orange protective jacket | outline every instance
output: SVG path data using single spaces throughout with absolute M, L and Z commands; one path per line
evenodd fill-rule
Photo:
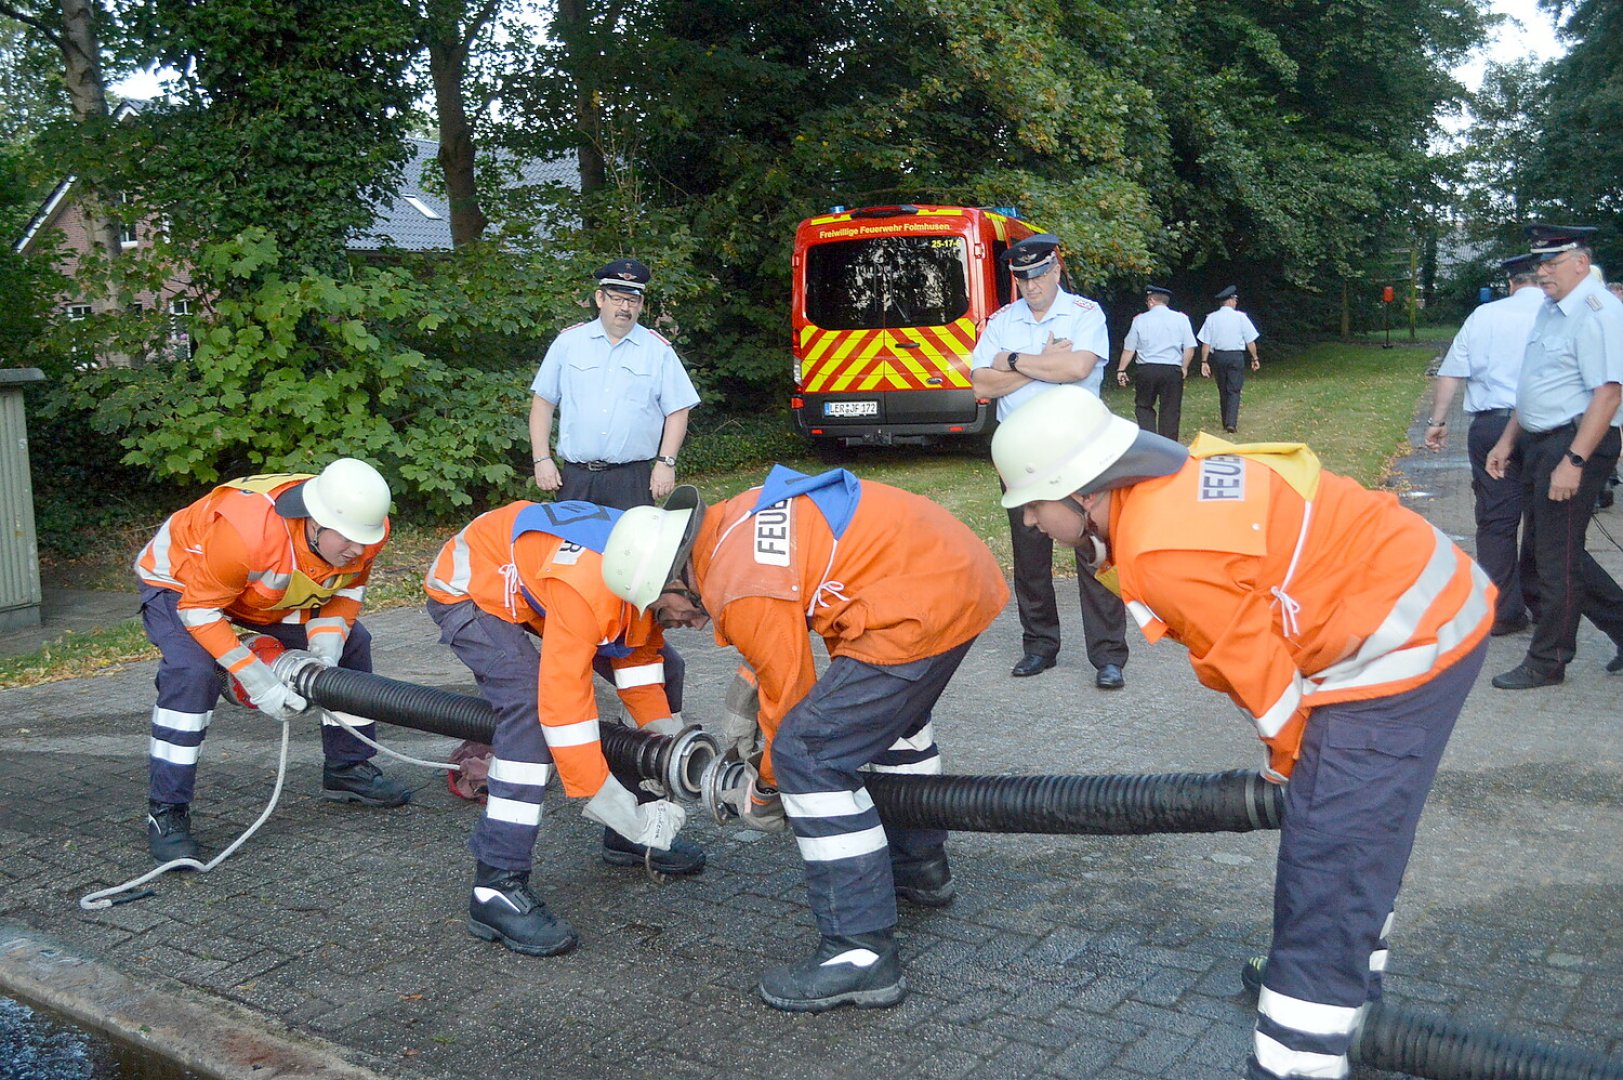
M 600 554 L 550 534 L 530 531 L 512 540 L 515 518 L 533 503 L 522 501 L 482 514 L 443 546 L 423 584 L 428 595 L 443 604 L 471 602 L 487 613 L 544 637 L 537 682 L 537 713 L 567 796 L 595 796 L 609 774 L 598 735 L 599 720 L 592 665 L 601 645 L 624 645 L 629 654 L 610 657 L 620 699 L 639 726 L 673 715 L 665 693 L 661 630 L 650 615 L 642 615 L 612 593 L 602 579 Z
M 1264 775 L 1278 782 L 1289 776 L 1313 705 L 1389 696 L 1421 685 L 1471 651 L 1490 630 L 1495 590 L 1479 567 L 1444 535 L 1389 494 L 1370 492 L 1351 480 L 1312 468 L 1311 501 L 1284 475 L 1236 447 L 1233 452 L 1189 460 L 1178 473 L 1112 492 L 1110 544 L 1123 598 L 1151 643 L 1167 635 L 1188 647 L 1191 664 L 1202 684 L 1227 694 L 1253 719 L 1270 755 Z
M 231 480 L 168 518 L 138 556 L 134 570 L 144 583 L 181 593 L 177 607 L 183 626 L 206 651 L 235 676 L 254 661 L 227 621 L 259 626 L 280 622 L 304 624 L 312 641 L 324 633 L 346 638 L 361 609 L 372 564 L 388 539 L 387 524 L 384 539 L 366 547 L 354 564 L 332 568 L 311 549 L 306 538 L 306 518 L 284 518 L 275 510 L 275 498 L 311 478 L 311 474 L 267 474 Z
M 974 638 L 990 624 L 1008 600 L 1008 587 L 992 554 L 975 534 L 940 506 L 923 497 L 879 483 L 862 480 L 855 512 L 839 540 L 808 495 L 789 498 L 749 517 L 761 491 L 758 487 L 708 509 L 693 548 L 693 572 L 719 644 L 735 646 L 754 670 L 759 684 L 759 719 L 767 749 L 761 768 L 763 782 L 773 784 L 769 750 L 780 721 L 812 688 L 817 676 L 809 629 L 823 638 L 830 657 L 847 657 L 878 665 L 902 664 L 938 655 Z

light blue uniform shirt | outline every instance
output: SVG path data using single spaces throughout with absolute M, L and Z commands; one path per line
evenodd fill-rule
M 548 349 L 530 389 L 557 408 L 559 431 L 556 453 L 567 462 L 605 461 L 619 463 L 652 459 L 658 454 L 666 416 L 699 403 L 700 399 L 677 354 L 666 339 L 637 323 L 619 343 L 611 343 L 599 318 L 563 330 Z
M 1253 323 L 1243 311 L 1225 305 L 1207 315 L 1197 336 L 1200 343 L 1207 344 L 1213 351 L 1242 351 L 1251 342 L 1257 340 L 1259 334 Z
M 1191 323 L 1187 316 L 1164 305 L 1156 305 L 1135 316 L 1123 345 L 1123 351 L 1134 351 L 1138 363 L 1182 366 L 1184 349 L 1192 349 L 1197 345 Z
M 1518 381 L 1529 336 L 1546 297 L 1536 285 L 1524 285 L 1507 297 L 1479 306 L 1467 317 L 1438 370 L 1440 376 L 1457 377 L 1465 380 L 1464 410 L 1469 413 L 1515 407 Z
M 1073 350 L 1090 351 L 1099 358 L 1089 376 L 1072 383 L 1098 396 L 1109 354 L 1108 329 L 1104 313 L 1094 301 L 1066 292 L 1062 287 L 1041 322 L 1036 320 L 1027 302 L 1022 298 L 1002 308 L 990 318 L 972 354 L 971 369 L 991 367 L 998 352 L 1041 353 L 1050 335 L 1055 339 L 1069 339 Z M 1009 394 L 997 399 L 997 415 L 1000 422 L 1020 405 L 1058 384 L 1034 381 Z
M 1596 389 L 1607 383 L 1623 383 L 1623 304 L 1593 277 L 1586 277 L 1560 302 L 1545 301 L 1540 307 L 1529 339 L 1517 389 L 1516 407 L 1518 421 L 1523 428 L 1534 433 L 1548 432 L 1583 415 Z

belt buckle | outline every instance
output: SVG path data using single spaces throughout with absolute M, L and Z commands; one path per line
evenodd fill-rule
M 603 460 L 595 460 L 586 463 L 586 468 L 592 472 L 600 472 L 608 470 L 613 464 Z

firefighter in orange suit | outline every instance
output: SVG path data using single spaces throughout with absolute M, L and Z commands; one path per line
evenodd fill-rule
M 610 592 L 603 582 L 600 551 L 621 511 L 579 501 L 536 503 L 522 501 L 482 514 L 444 545 L 425 581 L 429 614 L 441 628 L 441 639 L 469 667 L 497 717 L 485 810 L 468 843 L 477 863 L 467 925 L 471 933 L 527 955 L 555 955 L 573 947 L 578 937 L 567 922 L 552 915 L 528 885 L 547 783 L 555 765 L 567 796 L 588 799 L 583 813 L 604 826 L 603 858 L 612 865 L 652 867 L 668 874 L 697 874 L 704 867 L 704 851 L 675 835 L 685 820 L 681 806 L 641 791 L 635 775 L 614 776 L 601 750 L 593 671 L 614 682 L 629 717 L 642 728 L 669 735 L 680 731 L 681 657 L 666 647 L 656 622 Z
M 149 741 L 149 849 L 158 862 L 199 857 L 188 819 L 199 755 L 220 691 L 219 668 L 231 673 L 261 711 L 277 719 L 289 719 L 308 705 L 239 641 L 232 624 L 274 637 L 289 648 L 306 649 L 329 665 L 371 672 L 370 636 L 358 620 L 371 567 L 388 536 L 389 487 L 374 467 L 356 459 L 343 457 L 318 474 L 267 474 L 231 480 L 167 519 L 136 560 L 145 630 L 162 654 Z M 376 751 L 329 718 L 323 718 L 323 797 L 390 808 L 409 802 L 410 791 L 382 774 L 370 760 Z M 376 724 L 364 724 L 356 730 L 373 738 Z
M 765 972 L 759 990 L 769 1005 L 792 1011 L 820 1011 L 844 1004 L 886 1008 L 906 994 L 894 937 L 897 897 L 929 906 L 944 906 L 954 896 L 942 830 L 885 828 L 863 784 L 860 770 L 938 774 L 941 765 L 930 722 L 932 708 L 975 639 L 993 620 L 1009 597 L 1003 576 L 989 550 L 965 525 L 925 498 L 837 470 L 811 478 L 777 465 L 762 485 L 707 510 L 693 487 L 678 487 L 662 508 L 628 509 L 611 534 L 602 567 L 610 588 L 666 625 L 705 626 L 713 614 L 716 641 L 736 647 L 755 672 L 765 749 L 748 784 L 733 795 L 744 822 L 767 831 L 791 827 L 804 861 L 809 899 L 823 941 L 806 961 Z M 831 660 L 819 679 L 807 629 L 822 637 Z
M 994 436 L 993 457 L 1007 489 L 1004 506 L 1025 508 L 1026 521 L 1079 551 L 1121 595 L 1151 643 L 1165 636 L 1184 644 L 1201 684 L 1229 695 L 1254 721 L 1267 749 L 1265 777 L 1288 785 L 1276 876 L 1273 941 L 1262 975 L 1250 1078 L 1345 1077 L 1347 1048 L 1362 1006 L 1379 996 L 1391 911 L 1409 857 L 1419 816 L 1452 727 L 1483 661 L 1494 608 L 1494 588 L 1480 568 L 1435 528 L 1395 500 L 1328 473 L 1300 443 L 1235 446 L 1203 434 L 1188 450 L 1113 415 L 1092 395 L 1062 387 L 1011 414 Z

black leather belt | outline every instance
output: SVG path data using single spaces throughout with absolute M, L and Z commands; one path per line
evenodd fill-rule
M 640 461 L 620 462 L 613 462 L 602 460 L 597 460 L 586 462 L 575 462 L 565 459 L 565 464 L 592 472 L 601 472 L 636 465 L 643 464 L 652 459 L 645 459 Z
M 1508 419 L 1513 413 L 1515 409 L 1509 408 L 1496 408 L 1476 411 L 1472 415 L 1473 419 L 1480 418 L 1499 418 Z

